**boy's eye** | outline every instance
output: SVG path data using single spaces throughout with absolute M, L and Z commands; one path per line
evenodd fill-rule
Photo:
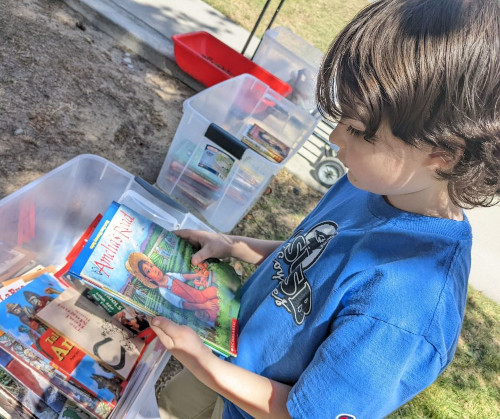
M 362 131 L 355 128 L 350 125 L 348 125 L 346 129 L 348 133 L 349 133 L 355 136 L 362 136 L 364 133 Z
M 365 141 L 370 143 L 373 144 L 374 142 L 374 138 L 367 135 L 365 132 L 355 128 L 349 125 L 346 129 L 348 131 L 347 132 L 356 137 L 362 137 Z

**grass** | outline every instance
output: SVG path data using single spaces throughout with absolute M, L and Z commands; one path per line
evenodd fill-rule
M 369 3 L 367 0 L 285 0 L 274 22 L 272 27 L 285 26 L 291 29 L 299 36 L 324 52 L 334 37 L 346 23 L 350 21 L 358 11 Z M 249 31 L 253 28 L 267 0 L 238 0 L 234 1 L 220 0 L 203 0 L 208 4 L 212 6 Z M 256 32 L 257 36 L 261 37 L 280 2 L 279 0 L 272 0 Z
M 389 416 L 390 419 L 408 418 L 413 419 L 431 418 L 436 419 L 500 418 L 500 306 L 471 287 L 468 296 L 464 324 L 454 360 L 436 382 L 411 401 Z M 296 34 L 324 52 L 333 38 L 341 29 L 360 9 L 369 3 L 365 0 L 286 0 L 272 27 L 285 26 L 293 30 Z M 267 197 L 262 197 L 254 207 L 237 233 L 249 236 L 271 239 L 283 239 L 289 236 L 295 226 L 311 208 L 291 208 L 290 211 L 273 201 L 291 193 L 289 189 L 293 180 L 281 172 L 273 182 L 273 194 Z M 266 0 L 233 0 L 229 2 L 221 0 L 203 0 L 248 30 L 252 30 Z M 256 34 L 261 37 L 280 0 L 272 0 Z M 311 207 L 319 197 L 309 195 Z M 244 265 L 245 277 L 254 269 Z M 268 224 L 271 219 L 279 220 L 279 224 L 274 225 Z

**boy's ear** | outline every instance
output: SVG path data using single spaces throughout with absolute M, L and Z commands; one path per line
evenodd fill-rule
M 435 170 L 446 171 L 451 169 L 457 163 L 461 156 L 460 150 L 457 150 L 454 154 L 450 151 L 437 147 L 433 147 L 428 156 L 429 167 Z

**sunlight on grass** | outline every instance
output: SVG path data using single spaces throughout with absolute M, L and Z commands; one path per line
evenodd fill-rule
M 465 319 L 455 358 L 447 369 L 438 379 L 435 383 L 409 403 L 389 417 L 394 418 L 496 418 L 500 417 L 500 306 L 473 288 L 469 288 Z
M 296 34 L 324 52 L 334 37 L 352 18 L 359 10 L 370 3 L 366 0 L 353 0 L 349 1 L 335 0 L 289 0 L 285 1 L 274 22 L 272 27 L 285 26 L 293 30 Z M 203 0 L 208 4 L 212 6 L 249 31 L 253 28 L 265 4 L 265 0 L 228 1 L 222 0 Z M 262 37 L 264 31 L 271 20 L 274 13 L 279 4 L 279 0 L 272 0 L 256 32 L 256 36 Z

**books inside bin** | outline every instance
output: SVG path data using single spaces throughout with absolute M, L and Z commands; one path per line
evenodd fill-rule
M 236 337 L 240 279 L 230 265 L 212 259 L 195 266 L 189 264 L 193 248 L 174 234 L 127 207 L 113 202 L 104 215 L 98 215 L 68 255 L 66 267 L 36 265 L 36 254 L 21 247 L 5 252 L 0 262 L 2 278 L 0 285 L 0 400 L 2 408 L 0 414 L 48 418 L 71 417 L 106 419 L 111 415 L 123 397 L 137 387 L 136 380 L 129 385 L 132 376 L 144 377 L 144 369 L 139 368 L 144 357 L 158 358 L 158 343 L 149 327 L 151 316 L 161 315 L 193 328 L 210 348 L 225 356 L 236 355 Z M 152 261 L 162 273 L 156 280 L 149 281 L 138 269 L 139 260 Z
M 241 163 L 230 177 L 231 170 L 234 164 L 234 159 L 222 150 L 210 145 L 197 146 L 193 141 L 185 140 L 179 148 L 173 154 L 167 173 L 167 179 L 186 199 L 200 209 L 205 210 L 218 201 L 225 195 L 229 197 L 237 204 L 245 205 L 252 200 L 258 187 L 265 182 L 265 175 Z M 248 126 L 240 140 L 258 154 L 273 163 L 281 163 L 289 154 L 291 148 L 256 123 Z M 205 158 L 208 151 L 217 156 L 211 164 L 206 164 Z
M 253 124 L 248 129 L 243 136 L 242 141 L 244 143 L 262 156 L 274 162 L 281 163 L 288 155 L 291 148 L 257 124 Z
M 193 267 L 190 260 L 195 251 L 191 245 L 174 234 L 122 204 L 113 202 L 106 212 L 85 246 L 67 272 L 67 276 L 71 281 L 80 280 L 142 313 L 149 317 L 159 315 L 192 328 L 210 348 L 224 356 L 236 356 L 236 341 L 237 319 L 239 308 L 239 290 L 241 279 L 230 265 L 215 259 L 209 259 Z

